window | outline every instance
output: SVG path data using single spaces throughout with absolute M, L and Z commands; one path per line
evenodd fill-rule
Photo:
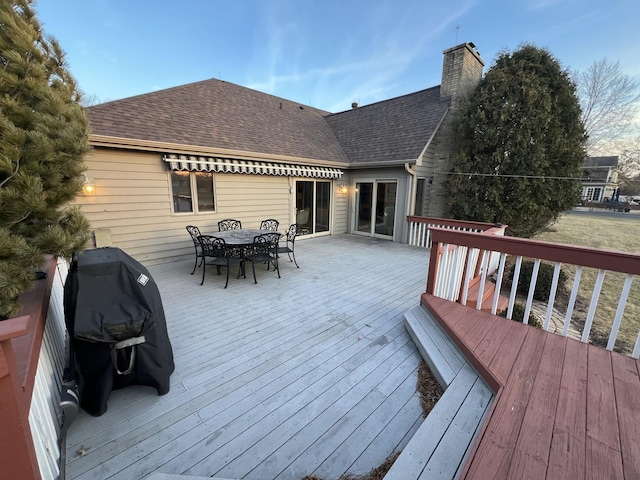
M 597 202 L 601 200 L 601 188 L 599 187 L 588 187 L 586 190 L 586 200 L 591 201 Z
M 198 213 L 215 212 L 215 207 L 213 181 L 213 173 L 206 172 L 170 171 L 173 209 L 173 213 Z

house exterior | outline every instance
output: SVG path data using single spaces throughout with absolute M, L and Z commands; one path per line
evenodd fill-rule
M 145 265 L 169 262 L 192 255 L 192 245 L 184 227 L 195 224 L 204 232 L 217 232 L 217 222 L 225 218 L 242 219 L 243 226 L 256 227 L 263 218 L 277 218 L 282 226 L 299 222 L 303 236 L 320 236 L 347 232 L 405 242 L 408 236 L 407 215 L 444 216 L 447 199 L 444 184 L 452 138 L 450 120 L 458 102 L 475 87 L 482 77 L 484 62 L 472 42 L 444 50 L 441 85 L 406 95 L 334 114 L 219 80 L 212 79 L 93 106 L 86 109 L 92 132 L 89 139 L 93 150 L 85 157 L 87 184 L 96 187 L 88 194 L 81 195 L 76 199 L 91 224 L 95 246 L 117 245 Z
M 618 176 L 617 169 L 619 160 L 617 156 L 604 156 L 600 157 L 587 157 L 584 162 L 582 168 L 582 184 L 581 199 L 584 202 L 602 202 L 612 200 L 618 188 Z

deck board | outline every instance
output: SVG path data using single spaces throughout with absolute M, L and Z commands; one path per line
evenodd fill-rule
M 523 478 L 528 477 L 543 478 L 546 474 L 558 399 L 566 343 L 566 338 L 555 335 L 547 335 L 531 392 L 522 425 L 518 435 L 515 451 L 512 457 L 508 475 L 514 478 Z
M 464 347 L 469 355 L 500 382 L 495 402 L 482 428 L 461 478 L 469 480 L 524 478 L 557 479 L 615 478 L 636 479 L 640 470 L 640 415 L 637 408 L 637 399 L 640 395 L 639 361 L 604 349 L 497 317 L 493 326 L 479 342 L 471 336 L 480 334 L 481 329 L 468 328 L 458 307 L 449 310 L 450 319 L 439 315 L 439 320 L 455 341 Z M 423 304 L 438 314 L 441 300 L 423 294 Z M 486 321 L 486 312 L 477 312 L 474 322 Z
M 624 472 L 625 478 L 640 478 L 640 464 L 637 460 L 640 456 L 640 432 L 638 428 L 640 424 L 640 411 L 638 407 L 638 399 L 640 399 L 640 383 L 637 363 L 631 358 L 620 356 L 613 356 L 612 361 L 614 376 L 614 386 L 616 394 L 616 404 L 619 415 L 625 421 L 619 422 Z
M 534 382 L 508 382 L 497 395 L 497 403 L 488 420 L 488 425 L 481 438 L 492 438 L 491 442 L 481 441 L 476 453 L 477 460 L 471 466 L 469 474 L 477 478 L 507 478 L 518 436 L 527 408 Z M 527 334 L 517 356 L 514 361 L 511 376 L 523 378 L 530 377 L 540 362 L 544 335 L 531 329 Z
M 576 342 L 567 342 L 564 359 L 552 441 L 550 448 L 548 474 L 548 478 L 560 478 L 566 474 L 566 478 L 583 478 L 585 474 L 586 418 L 587 354 L 587 349 Z
M 93 418 L 82 411 L 67 434 L 67 478 L 82 479 L 142 479 L 154 472 L 254 479 L 270 478 L 274 471 L 282 479 L 298 479 L 317 470 L 331 473 L 365 472 L 381 464 L 389 454 L 404 447 L 423 420 L 415 386 L 420 356 L 404 327 L 403 312 L 418 304 L 426 282 L 428 250 L 349 234 L 296 241 L 299 270 L 289 261 L 281 261 L 281 278 L 257 266 L 258 283 L 231 275 L 228 288 L 223 290 L 224 275 L 217 276 L 214 269 L 208 269 L 204 285 L 200 286 L 200 270 L 191 276 L 191 260 L 149 268 L 160 288 L 176 365 L 169 394 L 159 398 L 152 387 L 132 386 L 111 393 L 106 414 Z

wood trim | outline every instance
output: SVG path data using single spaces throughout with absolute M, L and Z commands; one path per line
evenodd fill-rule
M 0 478 L 18 478 L 28 480 L 36 480 L 41 478 L 29 422 L 29 413 L 40 351 L 48 309 L 51 290 L 56 271 L 56 262 L 50 256 L 47 260 L 47 280 L 36 281 L 33 288 L 20 296 L 19 301 L 22 307 L 17 316 L 0 322 L 0 426 Z
M 19 296 L 19 302 L 22 306 L 19 315 L 29 317 L 25 335 L 15 337 L 12 341 L 16 362 L 18 377 L 21 383 L 21 389 L 24 395 L 23 407 L 28 415 L 42 341 L 53 281 L 56 273 L 56 260 L 49 256 L 46 266 L 47 278 L 43 280 L 37 280 L 33 288 Z
M 449 305 L 451 302 L 437 298 L 426 293 L 421 296 L 421 303 L 429 312 L 460 350 L 466 358 L 468 362 L 472 365 L 497 396 L 503 385 L 493 374 L 488 367 L 477 357 L 472 349 L 467 346 L 442 318 L 436 305 L 439 302 L 444 302 Z M 482 315 L 482 313 L 472 310 L 475 314 Z

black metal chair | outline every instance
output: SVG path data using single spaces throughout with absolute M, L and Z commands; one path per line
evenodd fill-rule
M 201 245 L 198 237 L 202 234 L 197 226 L 189 225 L 186 228 L 191 237 L 194 244 L 196 257 L 194 267 L 191 273 L 193 275 L 198 264 L 198 259 L 200 259 L 201 265 L 203 258 Z
M 240 220 L 230 219 L 225 219 L 220 221 L 219 220 L 218 225 L 219 231 L 233 230 L 242 228 L 242 225 Z
M 242 262 L 239 258 L 231 255 L 227 247 L 226 243 L 223 239 L 208 235 L 202 235 L 198 238 L 201 244 L 203 259 L 203 272 L 201 284 L 203 286 L 206 270 L 206 265 L 215 265 L 217 268 L 217 273 L 220 274 L 220 268 L 225 266 L 227 270 L 226 275 L 225 289 L 227 288 L 229 277 L 229 272 L 231 265 Z
M 262 221 L 260 225 L 260 229 L 270 230 L 275 231 L 277 231 L 279 226 L 279 221 L 275 219 L 266 219 Z
M 256 263 L 267 263 L 267 270 L 269 270 L 272 264 L 280 279 L 280 276 L 278 262 L 278 245 L 281 234 L 276 232 L 259 235 L 255 237 L 252 245 L 248 250 L 244 260 L 251 261 L 253 274 L 255 283 L 257 283 L 255 268 Z
M 295 263 L 296 267 L 299 268 L 295 256 L 295 240 L 298 233 L 299 225 L 294 223 L 290 225 L 285 235 L 284 239 L 285 241 L 279 245 L 278 249 L 278 253 L 287 253 L 291 261 Z

